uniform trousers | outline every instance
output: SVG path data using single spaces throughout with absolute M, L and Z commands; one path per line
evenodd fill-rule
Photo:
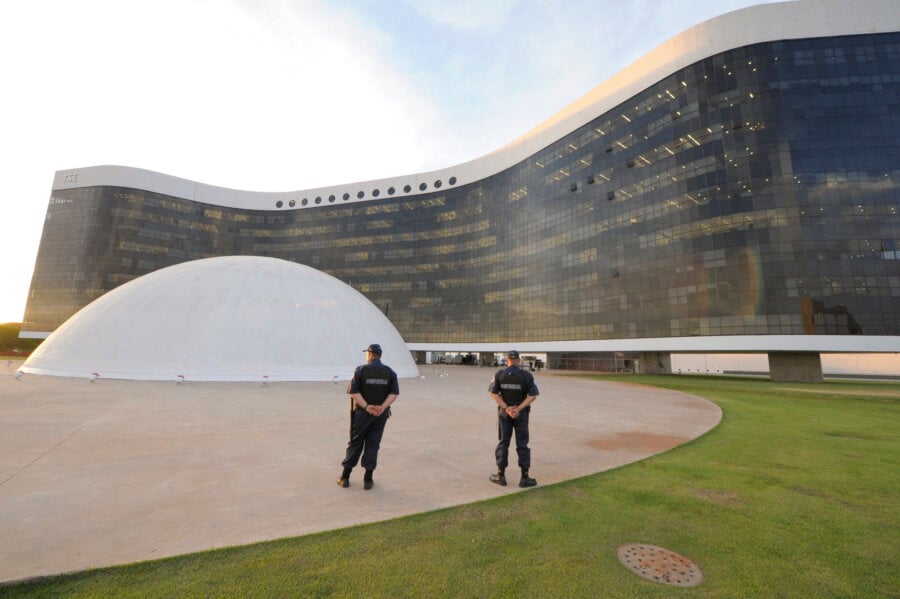
M 363 409 L 356 409 L 352 412 L 351 421 L 351 431 L 345 458 L 342 463 L 343 468 L 354 468 L 362 457 L 362 466 L 367 470 L 375 470 L 377 463 L 377 457 L 386 423 L 390 415 L 390 407 L 381 416 L 377 417 L 370 414 Z
M 499 443 L 496 448 L 496 463 L 499 469 L 505 469 L 508 465 L 508 454 L 513 432 L 515 430 L 516 449 L 518 456 L 518 464 L 520 468 L 526 469 L 530 468 L 529 427 L 529 420 L 530 410 L 526 409 L 515 418 L 511 418 L 502 410 L 498 410 Z

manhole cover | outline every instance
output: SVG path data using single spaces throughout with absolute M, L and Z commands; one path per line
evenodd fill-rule
M 618 559 L 630 570 L 643 578 L 659 583 L 683 587 L 690 587 L 697 586 L 703 581 L 703 574 L 699 567 L 691 560 L 669 550 L 657 546 L 645 544 L 626 544 L 619 547 L 617 551 Z

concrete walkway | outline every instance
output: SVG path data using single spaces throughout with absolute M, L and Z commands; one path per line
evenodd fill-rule
M 0 582 L 144 560 L 215 548 L 293 536 L 393 518 L 518 492 L 516 470 L 512 469 L 511 486 L 503 489 L 489 482 L 496 439 L 496 411 L 486 392 L 494 368 L 422 366 L 423 379 L 401 379 L 401 393 L 386 431 L 373 491 L 362 491 L 361 470 L 354 471 L 349 490 L 336 485 L 349 427 L 347 383 L 176 383 L 78 379 L 32 376 L 14 379 L 16 364 L 0 369 Z M 716 405 L 694 396 L 626 383 L 597 382 L 542 372 L 536 376 L 541 394 L 532 411 L 532 476 L 545 485 L 610 469 L 666 450 L 705 433 L 719 422 L 722 414 Z

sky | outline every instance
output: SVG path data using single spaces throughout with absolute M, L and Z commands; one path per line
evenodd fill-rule
M 143 168 L 222 187 L 260 191 L 288 191 L 396 176 L 449 167 L 494 151 L 521 136 L 668 39 L 702 21 L 763 0 L 347 0 L 9 0 L 0 9 L 0 323 L 22 320 L 54 174 L 58 170 L 110 164 Z

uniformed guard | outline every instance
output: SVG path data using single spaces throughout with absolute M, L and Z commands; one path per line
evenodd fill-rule
M 373 473 L 377 464 L 377 458 L 381 440 L 387 420 L 390 416 L 390 406 L 400 394 L 397 375 L 391 368 L 381 362 L 382 349 L 379 344 L 371 344 L 365 350 L 367 363 L 356 368 L 348 388 L 351 399 L 351 419 L 350 438 L 342 464 L 343 470 L 337 482 L 340 487 L 349 487 L 349 478 L 352 470 L 362 457 L 362 465 L 365 469 L 364 482 L 364 490 L 370 490 L 374 486 Z
M 530 372 L 519 368 L 520 357 L 518 351 L 512 350 L 507 353 L 507 367 L 496 372 L 489 387 L 489 394 L 498 407 L 498 431 L 499 441 L 495 453 L 498 472 L 490 476 L 490 481 L 502 486 L 507 486 L 505 471 L 508 464 L 509 447 L 513 432 L 515 430 L 518 464 L 521 469 L 520 487 L 534 487 L 538 482 L 529 476 L 530 463 L 529 432 L 530 406 L 539 394 L 538 389 Z

